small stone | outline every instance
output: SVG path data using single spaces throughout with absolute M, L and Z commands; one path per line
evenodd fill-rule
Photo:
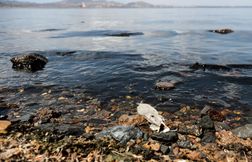
M 157 140 L 158 141 L 167 143 L 168 141 L 168 143 L 171 142 L 169 143 L 176 142 L 178 139 L 178 134 L 176 132 L 170 131 L 171 132 L 161 133 L 155 133 L 151 135 L 151 137 L 153 140 Z
M 177 143 L 180 148 L 183 148 L 194 149 L 194 148 L 193 144 L 189 141 L 178 141 Z
M 60 101 L 68 99 L 64 97 L 59 97 L 58 100 Z
M 169 147 L 165 145 L 161 145 L 160 150 L 163 154 L 168 154 L 170 151 Z
M 201 110 L 200 114 L 203 115 L 207 115 L 208 111 L 212 108 L 211 107 L 207 105 Z
M 185 134 L 194 135 L 198 137 L 202 135 L 202 128 L 201 128 L 197 125 L 182 125 L 180 126 L 179 127 L 178 132 L 182 134 Z
M 214 129 L 214 124 L 210 117 L 207 115 L 203 117 L 202 117 L 200 121 L 200 124 L 203 129 Z
M 215 133 L 213 132 L 208 132 L 204 133 L 204 135 L 202 139 L 202 142 L 205 143 L 214 143 L 216 139 Z
M 230 130 L 231 129 L 226 123 L 222 122 L 214 122 L 214 126 L 216 131 L 226 130 Z

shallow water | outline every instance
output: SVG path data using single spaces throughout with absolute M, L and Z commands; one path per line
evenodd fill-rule
M 252 24 L 250 16 L 252 12 L 251 8 L 174 8 L 170 9 L 0 9 L 0 84 L 1 88 L 7 88 L 31 87 L 37 89 L 53 86 L 59 89 L 80 89 L 105 101 L 122 96 L 139 96 L 142 100 L 155 105 L 160 109 L 167 110 L 175 110 L 180 104 L 201 105 L 209 104 L 217 107 L 225 107 L 238 108 L 251 112 L 252 102 L 252 68 L 234 68 L 230 71 L 217 70 L 193 71 L 188 67 L 195 62 L 207 64 L 250 64 L 252 60 L 252 32 L 251 28 Z M 12 70 L 10 58 L 15 55 L 23 54 L 33 50 L 47 57 L 49 61 L 44 70 L 33 73 L 22 72 Z M 175 89 L 168 91 L 161 91 L 155 90 L 154 85 L 158 80 L 175 80 L 180 82 Z M 226 28 L 232 28 L 235 32 L 227 35 L 222 35 L 206 32 L 210 29 Z M 107 35 L 120 32 L 130 32 L 134 33 L 143 32 L 144 35 L 135 35 L 128 37 L 114 37 Z M 34 90 L 33 94 L 39 94 L 44 92 Z

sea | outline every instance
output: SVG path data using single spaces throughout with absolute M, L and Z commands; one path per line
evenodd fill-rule
M 214 8 L 176 8 L 154 9 L 62 9 L 0 8 L 0 90 L 2 98 L 13 102 L 36 101 L 41 105 L 46 104 L 35 98 L 52 89 L 69 93 L 86 93 L 105 103 L 115 99 L 126 100 L 132 98 L 138 98 L 137 102 L 146 102 L 161 110 L 170 111 L 176 111 L 183 104 L 193 106 L 203 107 L 209 105 L 216 109 L 223 108 L 238 109 L 244 111 L 246 115 L 252 116 L 252 57 L 252 8 Z M 37 53 L 47 57 L 49 61 L 43 70 L 35 72 L 17 71 L 12 69 L 11 57 L 30 53 Z M 202 69 L 194 70 L 190 68 L 195 63 L 226 66 L 233 65 L 230 70 L 220 69 Z M 161 81 L 177 83 L 175 89 L 165 90 L 155 89 L 155 84 Z M 207 30 L 229 28 L 235 31 L 229 34 L 212 33 Z M 26 96 L 22 96 L 16 89 L 24 88 L 28 92 Z M 116 36 L 112 34 L 131 32 L 133 36 Z

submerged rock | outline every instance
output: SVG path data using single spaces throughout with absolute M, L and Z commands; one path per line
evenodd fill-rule
M 144 33 L 140 32 L 121 32 L 117 33 L 109 33 L 104 35 L 106 36 L 121 37 L 128 37 L 133 36 L 144 35 Z
M 110 128 L 101 132 L 96 136 L 98 139 L 106 137 L 115 139 L 116 140 L 120 142 L 120 144 L 124 144 L 128 142 L 129 140 L 133 139 L 142 138 L 143 134 L 140 129 L 137 128 L 132 126 L 116 126 L 111 128 Z
M 38 54 L 33 53 L 31 54 L 23 55 L 14 57 L 10 60 L 13 64 L 12 68 L 18 70 L 25 70 L 33 72 L 40 70 L 42 70 L 46 64 L 47 64 L 48 60 L 47 58 L 43 56 Z
M 158 82 L 155 84 L 155 88 L 161 90 L 167 90 L 174 89 L 175 88 L 175 84 L 178 82 L 174 81 L 159 81 L 161 82 Z
M 210 64 L 201 64 L 197 62 L 189 67 L 192 69 L 197 70 L 204 70 L 202 71 L 209 70 L 215 70 L 220 71 L 218 70 L 229 71 L 233 69 L 229 67 L 224 65 Z
M 248 124 L 246 125 L 241 127 L 235 128 L 237 129 L 232 130 L 232 133 L 238 136 L 238 137 L 245 138 L 252 138 L 252 124 Z
M 235 32 L 231 29 L 225 28 L 227 29 L 223 29 L 209 30 L 209 32 L 210 32 L 222 34 L 228 34 L 233 32 Z

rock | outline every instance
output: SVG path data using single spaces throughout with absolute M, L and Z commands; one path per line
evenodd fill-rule
M 252 140 L 250 139 L 245 139 L 247 140 L 238 137 L 235 135 L 230 131 L 219 131 L 221 132 L 216 132 L 217 141 L 216 139 L 217 144 L 224 146 L 236 144 L 240 144 L 246 147 L 247 147 L 252 150 Z
M 247 124 L 247 125 L 240 127 L 237 128 L 231 131 L 237 136 L 243 138 L 252 138 L 252 124 Z
M 165 145 L 161 145 L 160 150 L 163 154 L 168 154 L 170 151 L 169 147 Z
M 209 110 L 208 114 L 212 120 L 221 122 L 225 120 L 225 116 L 223 115 L 222 114 L 220 111 L 214 110 L 210 109 L 212 110 Z
M 207 105 L 201 110 L 200 114 L 203 115 L 207 115 L 208 111 L 212 108 L 211 107 Z
M 39 126 L 39 128 L 41 131 L 54 133 L 54 134 L 58 135 L 62 135 L 66 136 L 70 135 L 79 136 L 83 134 L 84 132 L 84 130 L 82 126 L 80 125 L 65 124 L 61 124 L 45 123 L 47 124 L 43 124 Z
M 112 138 L 118 141 L 119 141 L 120 144 L 124 144 L 128 142 L 129 140 L 133 139 L 142 138 L 143 134 L 140 129 L 137 128 L 133 126 L 116 126 L 111 128 L 110 128 L 99 133 L 97 133 L 99 134 L 95 137 L 99 139 L 105 137 Z
M 104 35 L 106 36 L 121 37 L 128 37 L 133 36 L 144 35 L 144 33 L 140 32 L 120 32 L 116 33 L 109 33 Z
M 175 87 L 176 82 L 174 81 L 160 81 L 162 82 L 158 82 L 155 84 L 155 88 L 161 90 L 168 90 L 176 88 Z
M 180 125 L 178 131 L 179 133 L 183 134 L 187 134 L 194 135 L 198 137 L 202 135 L 202 128 L 201 128 L 197 125 Z
M 209 32 L 210 32 L 222 34 L 228 34 L 233 32 L 235 32 L 231 29 L 225 28 L 227 29 L 223 29 L 209 30 Z
M 190 141 L 186 140 L 187 141 L 178 141 L 177 143 L 180 148 L 186 148 L 191 149 L 195 149 L 195 147 Z
M 201 141 L 204 143 L 214 143 L 216 139 L 216 137 L 214 133 L 215 132 L 208 132 L 204 133 L 204 135 Z
M 146 121 L 144 117 L 141 115 L 132 115 L 130 116 L 125 114 L 121 116 L 118 120 L 119 125 L 128 125 L 128 126 L 132 125 L 136 125 L 144 123 Z
M 230 128 L 226 123 L 222 122 L 214 122 L 214 126 L 216 131 L 229 130 L 230 130 Z
M 16 70 L 25 70 L 33 72 L 40 70 L 42 70 L 46 64 L 47 64 L 48 60 L 47 58 L 41 55 L 34 53 L 32 53 L 30 54 L 18 56 L 12 58 L 11 61 L 13 64 L 12 68 Z
M 203 117 L 202 117 L 200 121 L 200 124 L 203 129 L 214 129 L 214 123 L 208 115 L 207 115 Z
M 63 56 L 69 56 L 77 52 L 78 51 L 58 51 L 57 50 L 56 55 Z
M 229 67 L 224 65 L 208 64 L 201 64 L 197 62 L 189 67 L 192 69 L 197 70 L 203 70 L 203 71 L 208 70 L 212 70 L 221 71 L 219 70 L 225 71 L 229 71 L 233 69 Z
M 0 131 L 5 131 L 11 124 L 11 122 L 7 120 L 0 120 Z
M 151 138 L 154 140 L 156 140 L 160 142 L 169 143 L 176 142 L 178 139 L 178 134 L 176 132 L 170 131 L 171 132 L 161 133 L 155 133 L 151 135 Z

